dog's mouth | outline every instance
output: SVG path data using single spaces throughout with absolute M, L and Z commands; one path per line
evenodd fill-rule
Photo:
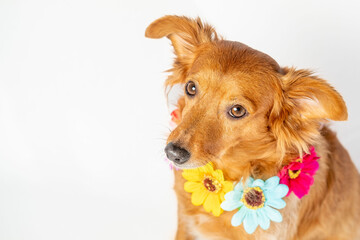
M 204 164 L 193 164 L 189 163 L 181 164 L 173 163 L 176 168 L 181 169 L 193 169 L 201 167 L 206 165 L 206 163 Z
M 178 164 L 170 160 L 166 157 L 165 156 L 165 161 L 169 166 L 170 170 L 176 170 L 189 169 L 193 169 L 205 166 L 208 162 L 195 164 L 191 162 L 180 164 Z
M 165 161 L 168 163 L 169 167 L 172 171 L 173 169 L 177 170 L 188 169 L 193 169 L 205 166 L 210 161 L 204 162 L 193 163 L 193 161 L 190 161 L 186 163 L 180 164 L 174 162 L 170 160 L 166 157 L 165 156 Z

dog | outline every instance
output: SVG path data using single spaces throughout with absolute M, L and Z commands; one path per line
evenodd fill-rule
M 346 105 L 340 94 L 324 80 L 314 75 L 311 71 L 279 66 L 277 62 L 269 56 L 246 45 L 239 42 L 224 40 L 212 26 L 203 22 L 198 18 L 194 19 L 182 16 L 164 16 L 151 23 L 146 29 L 145 36 L 149 38 L 159 38 L 166 37 L 171 40 L 176 57 L 165 86 L 169 88 L 177 84 L 184 85 L 184 95 L 179 99 L 178 106 L 180 117 L 177 127 L 169 134 L 165 150 L 166 154 L 175 166 L 183 171 L 174 171 L 175 177 L 175 190 L 178 201 L 178 227 L 175 239 L 232 239 L 321 240 L 360 239 L 360 176 L 348 153 L 327 125 L 328 120 L 343 121 L 348 117 Z M 192 204 L 191 193 L 184 190 L 185 179 L 183 173 L 189 169 L 201 167 L 211 162 L 214 169 L 221 169 L 225 180 L 236 183 L 249 178 L 265 180 L 277 175 L 283 167 L 309 153 L 312 146 L 316 151 L 319 167 L 313 178 L 313 183 L 307 195 L 300 199 L 293 193 L 283 198 L 287 206 L 279 211 L 283 218 L 281 222 L 272 222 L 267 231 L 259 227 L 251 234 L 247 233 L 242 226 L 235 227 L 230 223 L 234 212 L 225 211 L 219 216 L 214 216 L 203 208 Z

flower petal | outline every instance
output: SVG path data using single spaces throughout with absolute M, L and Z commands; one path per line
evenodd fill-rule
M 196 169 L 185 169 L 184 171 L 183 169 L 182 175 L 186 180 L 194 182 L 199 182 L 203 180 L 204 176 L 204 174 Z
M 204 185 L 199 182 L 191 182 L 189 181 L 184 183 L 184 189 L 186 192 L 190 192 L 191 193 L 197 191 L 206 190 L 203 187 L 203 186 Z
M 232 190 L 233 190 L 233 183 L 229 181 L 224 181 L 220 184 L 222 184 L 222 191 L 224 191 L 226 193 Z
M 280 222 L 282 221 L 282 217 L 279 211 L 276 210 L 268 206 L 265 206 L 264 209 L 266 214 L 270 219 L 271 220 L 275 222 Z
M 274 188 L 271 192 L 272 197 L 277 198 L 283 198 L 288 193 L 289 189 L 289 187 L 284 184 L 280 184 Z
M 228 201 L 226 200 L 221 203 L 221 208 L 226 211 L 232 211 L 242 206 L 244 204 L 240 201 Z
M 243 179 L 242 179 L 235 185 L 234 190 L 237 191 L 243 191 L 245 187 L 249 186 L 253 183 L 254 179 L 251 177 L 249 177 L 243 184 Z
M 266 180 L 265 183 L 264 189 L 272 189 L 276 187 L 279 183 L 280 179 L 278 176 L 273 176 L 275 177 L 272 177 Z
M 286 206 L 286 202 L 282 199 L 271 199 L 265 203 L 267 204 L 267 205 L 275 208 L 280 209 L 284 208 Z
M 319 163 L 316 161 L 311 161 L 307 162 L 304 162 L 304 167 L 302 169 L 302 173 L 307 173 L 311 175 L 312 177 L 315 174 L 319 167 Z
M 292 180 L 292 189 L 295 195 L 300 199 L 309 193 L 310 187 L 313 183 L 314 180 L 313 177 L 306 174 L 301 173 L 293 182 Z
M 206 199 L 203 206 L 204 206 L 204 209 L 208 212 L 212 211 L 214 216 L 218 216 L 222 213 L 222 209 L 220 207 L 220 202 L 219 195 L 218 195 L 214 193 L 210 193 Z
M 212 162 L 208 162 L 207 164 L 197 168 L 195 169 L 198 170 L 199 172 L 206 173 L 210 173 L 210 174 L 214 171 Z
M 318 160 L 319 158 L 316 153 L 315 148 L 312 146 L 310 149 L 310 153 L 306 154 L 303 158 L 303 162 L 314 161 Z
M 290 182 L 289 184 L 290 178 L 287 173 L 285 176 L 284 174 L 281 178 L 280 176 L 280 184 L 284 184 L 288 186 L 289 186 Z
M 224 198 L 225 194 L 222 190 L 219 195 L 220 197 L 220 202 L 226 201 L 225 200 L 225 196 Z
M 250 186 L 254 181 L 255 180 L 251 177 L 248 177 L 248 178 L 245 183 L 245 186 Z
M 264 181 L 261 179 L 257 179 L 252 183 L 252 187 L 258 187 L 262 188 L 264 185 Z
M 212 211 L 214 216 L 218 217 L 219 216 L 223 213 L 223 209 L 221 209 L 220 204 L 220 200 L 219 202 L 216 206 Z
M 242 196 L 242 192 L 232 191 L 229 192 L 225 194 L 225 199 L 231 201 L 240 201 L 240 200 Z
M 258 225 L 257 219 L 256 212 L 255 210 L 249 210 L 245 217 L 244 222 L 244 227 L 245 231 L 249 234 L 252 234 L 254 232 Z
M 222 170 L 218 169 L 212 172 L 212 176 L 217 179 L 217 180 L 221 182 L 224 181 L 224 178 Z
M 267 230 L 270 226 L 270 220 L 267 216 L 264 209 L 262 209 L 264 208 L 260 209 L 256 212 L 257 214 L 257 220 L 259 224 L 262 229 Z
M 239 182 L 235 185 L 234 190 L 238 192 L 242 192 L 244 189 L 244 187 L 241 181 Z
M 193 205 L 198 206 L 202 205 L 207 197 L 208 197 L 209 193 L 209 191 L 205 190 L 200 190 L 202 191 L 197 191 L 192 193 L 191 197 L 191 201 Z
M 281 182 L 283 178 L 289 178 L 288 173 L 288 166 L 284 166 L 286 167 L 283 167 L 280 171 L 277 176 L 280 178 L 280 183 L 283 183 Z
M 289 169 L 295 171 L 295 170 L 299 170 L 303 168 L 304 164 L 305 163 L 297 162 L 293 162 L 289 165 Z
M 234 214 L 231 220 L 231 222 L 232 226 L 236 227 L 240 225 L 243 221 L 247 213 L 247 209 L 246 207 L 242 207 L 238 212 Z
M 221 207 L 220 208 L 220 203 L 221 203 L 218 195 L 216 206 L 215 204 L 214 208 L 212 210 L 214 216 L 216 217 L 220 216 L 221 213 L 223 213 L 223 211 Z

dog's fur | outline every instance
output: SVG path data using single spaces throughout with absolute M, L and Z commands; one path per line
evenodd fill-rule
M 230 181 L 238 181 L 249 176 L 256 178 L 266 179 L 277 174 L 282 167 L 298 156 L 309 151 L 309 146 L 313 145 L 320 157 L 319 168 L 309 194 L 300 200 L 292 194 L 285 198 L 287 205 L 281 212 L 284 220 L 280 223 L 272 222 L 269 230 L 265 231 L 258 227 L 254 234 L 248 235 L 242 227 L 232 227 L 229 222 L 234 212 L 225 212 L 219 217 L 215 217 L 198 207 L 191 204 L 190 194 L 183 190 L 184 181 L 180 171 L 175 171 L 175 189 L 178 199 L 178 231 L 175 239 L 275 239 L 279 240 L 286 239 L 316 240 L 329 239 L 360 239 L 360 177 L 347 152 L 339 142 L 336 136 L 326 125 L 326 120 L 347 120 L 346 106 L 340 94 L 324 80 L 315 76 L 309 70 L 297 70 L 293 68 L 282 68 L 270 57 L 241 43 L 223 40 L 212 27 L 197 19 L 175 16 L 165 16 L 153 22 L 146 30 L 146 36 L 150 38 L 169 37 L 175 50 L 176 58 L 171 73 L 166 82 L 166 88 L 178 84 L 184 84 L 190 80 L 196 83 L 198 94 L 192 98 L 185 95 L 178 101 L 182 120 L 168 138 L 168 142 L 174 142 L 191 153 L 191 159 L 178 168 L 189 168 L 198 167 L 210 161 L 214 162 L 215 167 L 223 171 L 226 179 Z M 241 119 L 232 119 L 226 112 L 235 104 L 240 104 L 248 111 L 247 116 Z

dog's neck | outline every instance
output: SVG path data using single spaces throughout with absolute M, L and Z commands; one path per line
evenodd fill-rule
M 299 154 L 296 153 L 288 154 L 283 157 L 278 153 L 275 152 L 267 154 L 260 154 L 257 156 L 252 153 L 247 155 L 245 151 L 240 153 L 240 151 L 235 153 L 233 151 L 228 154 L 223 155 L 220 161 L 213 162 L 217 168 L 221 169 L 224 173 L 225 178 L 231 181 L 239 181 L 239 176 L 244 178 L 251 177 L 258 179 L 267 179 L 278 174 L 282 167 L 290 163 L 295 158 L 299 157 Z

